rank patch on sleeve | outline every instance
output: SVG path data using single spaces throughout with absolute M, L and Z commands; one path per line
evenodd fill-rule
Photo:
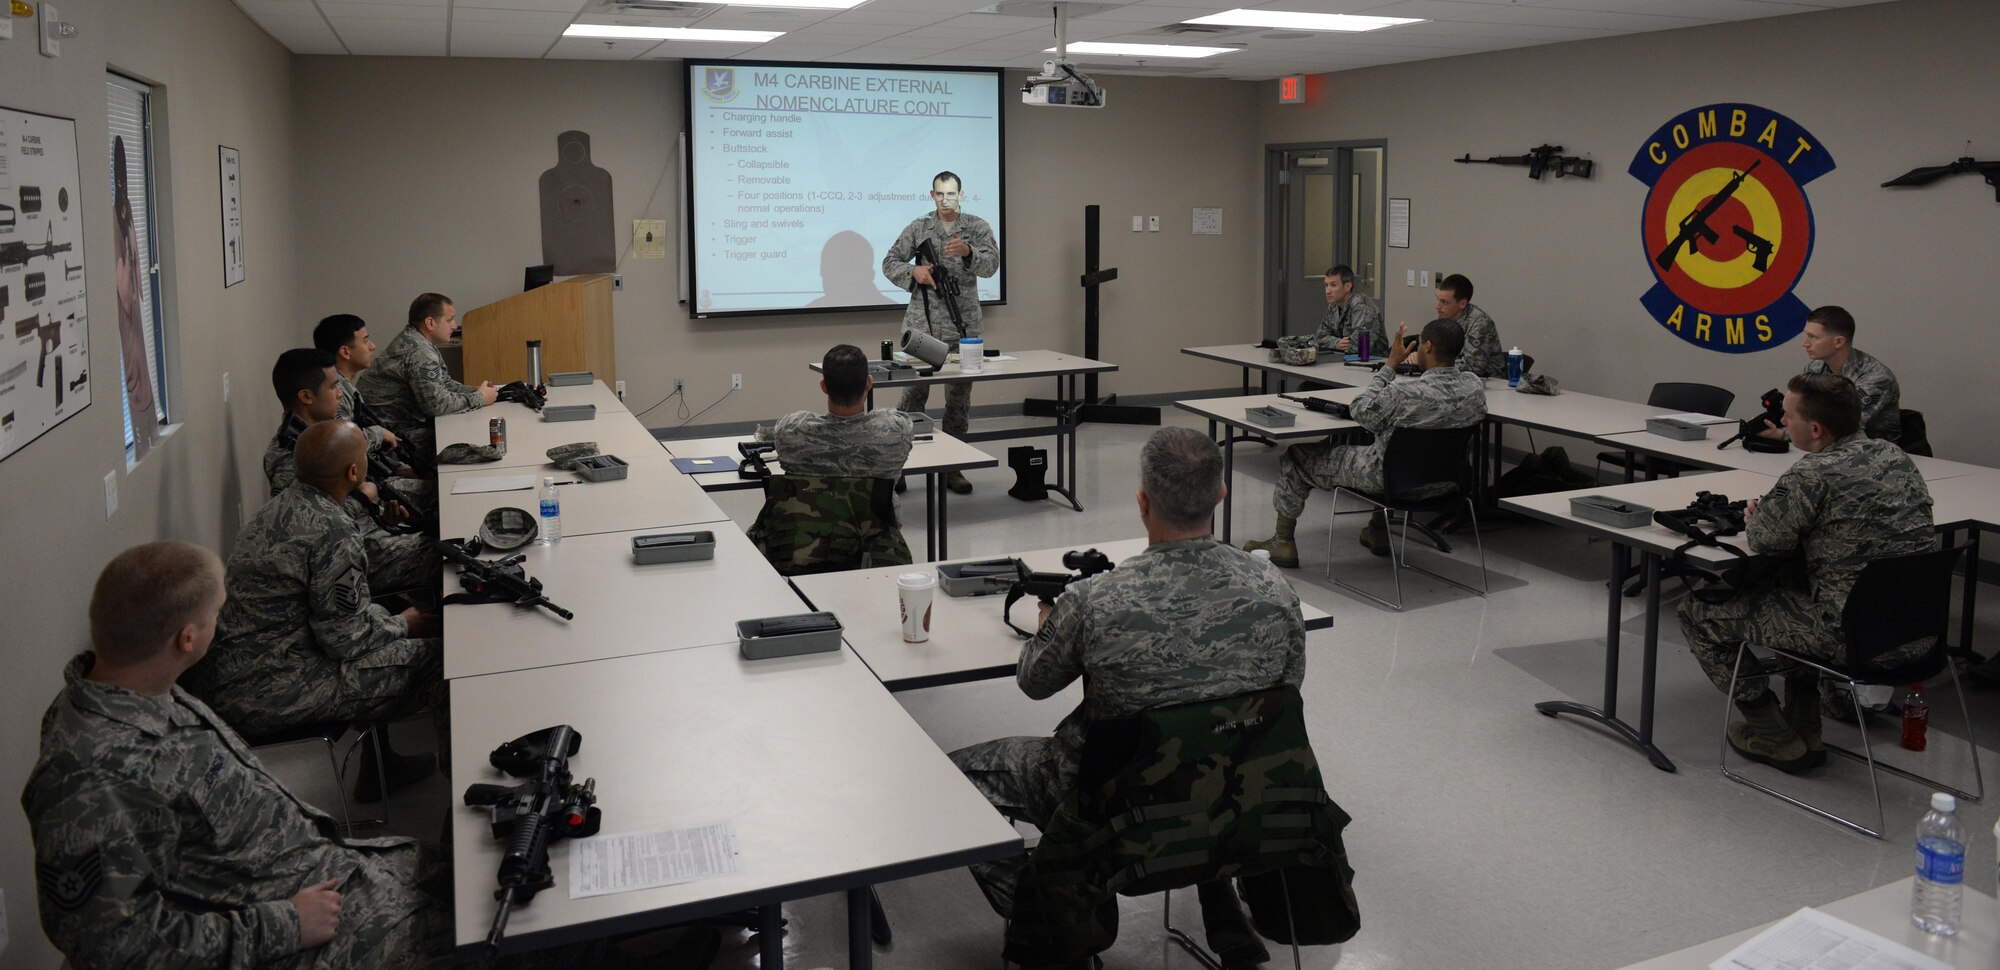
M 93 847 L 90 852 L 67 865 L 48 862 L 37 862 L 38 885 L 45 904 L 63 912 L 71 912 L 79 908 L 95 893 L 102 881 L 103 867 L 101 848 Z
M 357 567 L 351 567 L 336 581 L 333 596 L 333 601 L 336 608 L 344 612 L 359 612 L 364 608 L 365 600 L 362 591 L 364 581 L 361 570 Z

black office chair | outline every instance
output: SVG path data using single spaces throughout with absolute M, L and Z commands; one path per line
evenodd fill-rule
M 1735 397 L 1732 391 L 1706 384 L 1679 382 L 1661 382 L 1654 385 L 1647 402 L 1648 406 L 1676 413 L 1695 413 L 1725 417 Z M 1648 478 L 1672 477 L 1696 467 L 1668 459 L 1639 455 L 1639 466 Z M 1606 450 L 1597 455 L 1596 477 L 1601 478 L 1601 470 L 1606 463 L 1623 470 L 1629 466 L 1627 452 Z
M 345 776 L 346 764 L 363 743 L 377 746 L 375 761 L 379 790 L 386 793 L 388 789 L 385 767 L 386 762 L 378 742 L 379 732 L 386 731 L 386 725 L 374 723 L 355 723 L 337 720 L 314 723 L 253 737 L 245 736 L 245 742 L 253 751 L 266 748 L 316 742 L 324 745 L 332 768 L 334 787 L 338 801 L 343 830 L 351 836 L 358 825 L 385 826 L 389 823 L 387 796 L 382 799 L 381 817 L 356 821 L 351 816 Z M 360 731 L 343 755 L 339 751 L 339 743 L 351 726 Z
M 1397 599 L 1392 602 L 1332 576 L 1334 526 L 1330 523 L 1327 576 L 1337 585 L 1401 612 L 1403 606 L 1401 570 L 1405 566 L 1483 597 L 1490 589 L 1471 485 L 1473 474 L 1467 453 L 1471 440 L 1479 425 L 1447 429 L 1396 429 L 1390 434 L 1384 457 L 1384 489 L 1378 495 L 1340 486 L 1333 489 L 1336 518 L 1341 494 L 1352 494 L 1384 512 L 1401 515 L 1400 535 L 1391 535 L 1391 559 Z M 1482 586 L 1477 589 L 1407 561 L 1407 540 L 1413 514 L 1456 512 L 1462 505 L 1471 524 L 1480 559 Z
M 1933 456 L 1933 450 L 1927 434 L 1927 426 L 1922 412 L 1909 409 L 1900 409 L 1898 445 L 1908 454 L 1922 456 Z
M 1940 670 L 1948 671 L 1967 726 L 1965 738 L 1972 759 L 1976 793 L 1970 793 L 1892 765 L 1876 762 L 1869 744 L 1867 720 L 1858 700 L 1854 701 L 1861 735 L 1861 752 L 1827 744 L 1827 750 L 1866 763 L 1877 809 L 1873 829 L 1736 773 L 1728 765 L 1729 746 L 1726 734 L 1732 704 L 1725 700 L 1723 740 L 1719 765 L 1724 776 L 1867 835 L 1882 839 L 1885 825 L 1877 769 L 1885 770 L 1976 804 L 1983 798 L 1983 776 L 1978 761 L 1978 748 L 1962 685 L 1944 642 L 1948 626 L 1953 572 L 1967 549 L 1963 546 L 1868 561 L 1850 592 L 1840 622 L 1848 650 L 1848 662 L 1836 665 L 1799 652 L 1769 647 L 1782 661 L 1815 668 L 1823 675 L 1847 683 L 1850 698 L 1856 685 L 1909 685 L 1935 676 Z M 1890 668 L 1875 662 L 1887 652 L 1919 638 L 1929 638 L 1933 644 L 1916 660 Z M 1742 677 L 1750 644 L 1740 645 L 1728 697 L 1733 699 L 1736 679 Z

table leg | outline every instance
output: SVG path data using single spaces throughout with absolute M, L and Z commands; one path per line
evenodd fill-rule
M 872 931 L 873 901 L 870 888 L 864 888 L 846 890 L 849 970 L 869 970 L 872 966 Z
M 1231 541 L 1233 517 L 1233 447 L 1235 438 L 1231 437 L 1224 442 L 1224 474 L 1225 490 L 1222 506 L 1221 539 L 1226 544 Z
M 934 562 L 941 562 L 948 558 L 947 545 L 947 505 L 949 489 L 939 488 L 935 490 L 937 499 L 932 527 L 936 537 Z
M 1077 512 L 1083 509 L 1077 495 L 1078 464 L 1077 455 L 1078 424 L 1077 417 L 1077 375 L 1057 375 L 1057 398 L 1058 410 L 1054 445 L 1057 482 L 1048 488 L 1066 498 Z
M 1981 530 L 1978 525 L 1968 525 L 1966 529 L 1968 536 L 1968 556 L 1964 571 L 1961 607 L 1959 649 L 1969 656 L 1977 656 L 1973 652 L 1974 623 L 1979 566 L 1979 549 Z
M 933 472 L 925 475 L 925 499 L 926 551 L 927 561 L 936 562 L 941 558 L 938 553 L 938 536 L 936 528 L 938 505 L 943 492 L 941 473 Z
M 1649 585 L 1647 638 L 1642 675 L 1641 724 L 1637 730 L 1616 716 L 1621 598 L 1618 584 L 1629 567 L 1629 549 L 1614 543 L 1612 561 L 1614 582 L 1610 585 L 1606 643 L 1606 673 L 1602 708 L 1597 708 L 1567 700 L 1536 703 L 1536 711 L 1550 717 L 1566 713 L 1602 724 L 1639 749 L 1657 769 L 1670 772 L 1676 771 L 1674 764 L 1650 741 L 1657 642 L 1658 588 L 1659 569 L 1657 556 L 1646 555 Z
M 782 908 L 778 903 L 758 908 L 758 933 L 759 963 L 761 970 L 782 970 L 784 963 L 782 916 Z

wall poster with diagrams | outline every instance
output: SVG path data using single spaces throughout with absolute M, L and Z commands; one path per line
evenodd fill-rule
M 78 158 L 73 120 L 0 107 L 0 460 L 85 408 L 90 401 L 88 338 Z

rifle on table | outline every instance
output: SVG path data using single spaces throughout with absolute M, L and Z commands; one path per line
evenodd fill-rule
M 1719 241 L 1719 233 L 1708 223 L 1730 199 L 1750 173 L 1760 166 L 1763 159 L 1754 160 L 1748 168 L 1738 172 L 1728 183 L 1702 206 L 1692 211 L 1680 221 L 1678 233 L 1656 257 L 1655 261 L 1662 271 L 1671 270 L 1684 245 L 1693 252 L 1699 252 L 1699 242 L 1704 241 L 1712 244 Z
M 542 608 L 567 621 L 573 619 L 574 614 L 552 602 L 543 592 L 543 584 L 539 579 L 527 577 L 521 564 L 525 562 L 525 555 L 518 554 L 495 560 L 481 560 L 476 554 L 485 548 L 475 540 L 437 540 L 436 546 L 446 559 L 457 568 L 459 584 L 465 592 L 454 597 L 447 597 L 445 602 L 511 602 L 518 608 Z
M 520 403 L 538 412 L 542 410 L 546 402 L 546 387 L 530 385 L 523 381 L 514 381 L 502 386 L 498 390 L 497 401 Z
M 1767 428 L 1777 429 L 1783 427 L 1784 413 L 1784 392 L 1775 388 L 1764 393 L 1759 399 L 1763 410 L 1760 414 L 1744 420 L 1740 423 L 1738 433 L 1717 445 L 1718 451 L 1741 439 L 1745 450 L 1763 453 L 1784 453 L 1789 451 L 1789 442 L 1785 440 L 1772 441 L 1761 437 L 1757 433 Z
M 961 289 L 957 281 L 939 262 L 931 240 L 926 239 L 918 243 L 914 254 L 917 265 L 927 265 L 932 267 L 932 286 L 939 294 L 955 329 L 963 336 L 966 332 L 961 310 L 957 302 Z M 925 302 L 925 319 L 929 322 L 929 294 L 925 292 L 922 296 Z
M 1487 164 L 1528 167 L 1530 179 L 1539 180 L 1545 172 L 1553 169 L 1557 178 L 1569 176 L 1590 178 L 1594 170 L 1594 163 L 1591 159 L 1561 155 L 1564 147 L 1543 144 L 1525 154 L 1509 156 L 1494 156 L 1482 159 L 1474 159 L 1468 154 L 1452 161 L 1463 164 Z
M 563 838 L 584 838 L 599 832 L 602 811 L 595 805 L 594 777 L 576 785 L 568 761 L 580 748 L 581 738 L 572 726 L 563 724 L 533 732 L 495 748 L 489 762 L 508 776 L 524 779 L 519 785 L 472 784 L 462 795 L 465 806 L 489 808 L 493 836 L 507 845 L 498 869 L 495 898 L 500 904 L 485 944 L 489 955 L 496 951 L 514 905 L 527 905 L 539 891 L 553 886 L 554 879 L 548 856 L 549 844 Z

